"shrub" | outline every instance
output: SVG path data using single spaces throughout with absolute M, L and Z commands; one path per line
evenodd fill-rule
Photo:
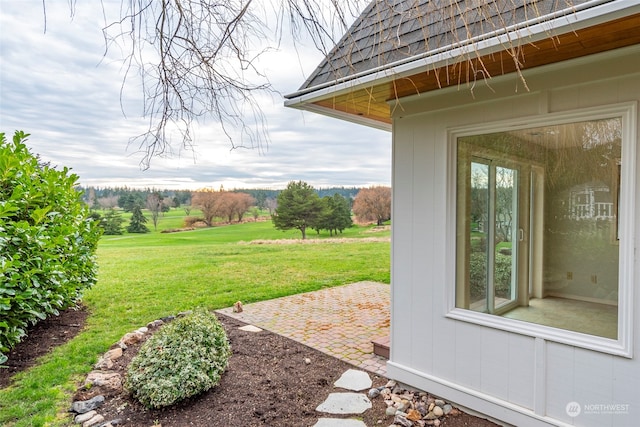
M 28 135 L 18 130 L 10 143 L 6 139 L 4 133 L 0 133 L 0 364 L 7 360 L 4 353 L 11 349 L 25 334 L 28 326 L 75 304 L 80 298 L 83 290 L 93 285 L 96 279 L 95 251 L 100 234 L 100 227 L 89 215 L 88 207 L 81 201 L 81 193 L 75 190 L 77 175 L 69 173 L 68 167 L 59 171 L 47 165 L 41 164 L 36 156 L 32 155 L 24 143 Z
M 470 292 L 473 299 L 485 298 L 486 294 L 487 268 L 487 261 L 486 254 L 482 252 L 472 252 L 470 258 Z M 512 256 L 496 253 L 495 258 L 494 284 L 496 294 L 501 297 L 508 297 L 510 294 L 512 267 Z
M 204 309 L 198 309 L 194 313 L 178 319 L 164 326 L 143 344 L 139 352 L 132 360 L 128 367 L 124 387 L 138 400 L 148 408 L 158 408 L 172 405 L 177 402 L 204 392 L 219 383 L 221 376 L 226 369 L 231 351 L 225 331 L 215 316 Z
M 205 219 L 202 217 L 186 216 L 183 221 L 184 227 L 192 227 L 196 225 L 198 223 L 205 223 Z

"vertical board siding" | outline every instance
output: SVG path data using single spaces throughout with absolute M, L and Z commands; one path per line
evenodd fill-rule
M 482 337 L 483 327 L 471 323 L 457 322 L 455 333 L 455 341 L 456 351 L 453 357 L 455 360 L 455 377 L 452 379 L 458 384 L 476 390 L 481 390 L 482 382 L 482 356 L 480 351 L 483 343 Z M 494 373 L 499 375 L 499 372 Z
M 506 400 L 527 408 L 533 410 L 534 397 L 535 369 L 531 369 L 535 366 L 536 360 L 535 339 L 530 337 L 514 334 L 508 334 L 507 351 L 508 355 L 506 371 L 508 394 Z M 528 367 L 523 370 L 523 366 Z
M 396 121 L 393 133 L 393 161 L 395 165 L 392 174 L 392 183 L 394 191 L 392 202 L 393 212 L 392 233 L 393 237 L 392 248 L 392 269 L 391 292 L 392 315 L 391 330 L 392 336 L 391 359 L 401 364 L 409 364 L 412 356 L 411 339 L 413 332 L 410 314 L 406 308 L 411 304 L 411 292 L 407 292 L 411 287 L 413 258 L 411 254 L 411 241 L 413 237 L 410 227 L 413 215 L 412 196 L 414 190 L 410 184 L 413 180 L 413 161 L 412 157 L 413 143 L 413 131 L 410 127 Z M 395 185 L 401 181 L 404 185 Z
M 437 339 L 433 321 L 435 300 L 434 295 L 434 289 L 441 286 L 436 279 L 425 267 L 429 260 L 436 258 L 437 250 L 432 239 L 434 235 L 434 221 L 437 214 L 434 201 L 436 193 L 440 191 L 439 187 L 433 178 L 436 167 L 434 149 L 438 140 L 433 126 L 416 123 L 414 126 L 413 163 L 414 174 L 412 187 L 417 190 L 413 193 L 414 218 L 411 227 L 414 237 L 412 251 L 415 261 L 413 265 L 413 281 L 411 311 L 417 333 L 413 338 L 413 344 L 416 354 L 410 363 L 418 369 L 430 372 L 437 368 L 433 368 L 432 342 Z
M 481 390 L 493 396 L 506 400 L 508 399 L 508 380 L 510 372 L 509 359 L 509 333 L 498 330 L 483 328 L 481 331 L 481 346 L 476 354 L 480 359 Z
M 629 359 L 447 318 L 447 293 L 452 285 L 450 276 L 451 260 L 447 252 L 448 227 L 455 217 L 448 217 L 447 206 L 448 151 L 447 132 L 451 128 L 537 115 L 541 112 L 561 112 L 640 99 L 640 54 L 637 68 L 632 72 L 633 64 L 619 67 L 614 63 L 583 65 L 576 69 L 575 78 L 567 75 L 567 68 L 531 73 L 528 78 L 530 93 L 514 93 L 519 84 L 515 77 L 493 80 L 490 88 L 478 87 L 472 96 L 448 88 L 436 94 L 403 100 L 402 116 L 394 119 L 392 318 L 392 372 L 400 371 L 405 382 L 419 384 L 429 382 L 446 391 L 448 387 L 452 396 L 463 396 L 470 388 L 469 402 L 476 402 L 474 409 L 504 419 L 509 418 L 509 405 L 518 405 L 518 412 L 513 411 L 511 420 L 526 419 L 533 425 L 555 424 L 592 426 L 599 425 L 619 426 L 632 425 L 640 419 L 640 342 L 638 326 L 634 332 L 634 359 Z M 593 414 L 571 417 L 566 410 L 569 402 L 613 404 L 629 404 L 630 414 Z M 640 288 L 633 294 L 635 323 L 640 324 Z M 640 241 L 640 197 L 636 197 L 636 214 L 636 242 Z M 635 259 L 635 282 L 640 284 L 640 261 Z M 602 77 L 618 69 L 631 75 Z M 500 412 L 495 410 L 495 401 L 507 402 Z M 487 396 L 486 405 L 478 404 L 477 396 Z M 589 81 L 589 76 L 596 76 L 602 80 Z M 640 189 L 640 173 L 635 182 Z

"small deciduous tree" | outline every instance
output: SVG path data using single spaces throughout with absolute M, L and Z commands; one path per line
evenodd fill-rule
M 365 189 L 361 189 L 356 196 L 353 205 L 353 211 L 357 219 L 362 222 L 375 221 L 377 225 L 382 225 L 384 221 L 391 219 L 391 188 L 383 186 L 376 186 Z
M 157 230 L 157 226 L 159 215 L 163 208 L 163 197 L 157 192 L 153 192 L 147 196 L 146 203 L 146 208 L 150 211 L 153 225 L 155 230 Z
M 198 207 L 201 211 L 205 222 L 208 226 L 212 226 L 213 220 L 218 215 L 217 208 L 218 210 L 217 201 L 220 193 L 210 189 L 204 189 L 193 193 L 191 198 L 192 202 L 192 206 Z
M 322 214 L 324 205 L 313 187 L 303 181 L 293 182 L 293 181 L 288 184 L 286 189 L 279 194 L 277 199 L 278 205 L 272 217 L 275 228 L 282 230 L 297 229 L 301 231 L 303 240 L 306 239 L 306 229 L 313 226 L 318 220 Z
M 147 218 L 144 216 L 140 207 L 136 205 L 133 209 L 131 218 L 129 226 L 127 228 L 127 232 L 132 233 L 146 233 L 150 231 L 146 226 Z

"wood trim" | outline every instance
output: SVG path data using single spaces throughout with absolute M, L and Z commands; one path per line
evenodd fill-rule
M 399 99 L 408 96 L 436 90 L 447 87 L 472 84 L 476 81 L 507 74 L 629 46 L 640 44 L 640 14 L 635 14 L 595 26 L 547 38 L 537 42 L 505 47 L 502 51 L 480 57 L 474 57 L 472 52 L 469 56 L 459 58 L 451 64 L 437 69 L 431 69 L 408 76 L 399 77 L 393 80 L 315 102 L 319 106 L 389 124 L 395 108 L 401 108 Z

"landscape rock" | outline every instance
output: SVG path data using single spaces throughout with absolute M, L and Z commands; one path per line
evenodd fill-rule
M 104 417 L 100 414 L 96 414 L 90 419 L 82 423 L 82 427 L 94 427 L 103 422 L 104 421 Z
M 98 395 L 88 400 L 82 401 L 76 401 L 72 403 L 71 411 L 79 414 L 83 414 L 97 408 L 103 404 L 105 399 L 104 395 Z
M 147 328 L 157 328 L 165 323 L 164 322 L 163 320 L 157 319 L 147 324 Z
M 74 419 L 74 422 L 78 424 L 82 424 L 87 421 L 94 417 L 97 413 L 94 409 L 90 411 L 82 414 L 77 415 Z
M 379 396 L 380 394 L 380 390 L 377 388 L 371 388 L 368 392 L 368 397 L 371 398 L 375 398 Z
M 435 406 L 433 409 L 433 414 L 437 416 L 435 417 L 440 417 L 444 415 L 444 413 L 443 409 L 439 406 Z
M 123 343 L 128 346 L 131 345 L 135 344 L 139 342 L 144 338 L 144 334 L 137 332 L 131 332 L 133 333 L 129 333 L 125 334 L 121 341 Z
M 404 427 L 413 427 L 413 421 L 407 419 L 404 415 L 400 414 L 396 414 L 394 418 L 394 424 Z
M 414 421 L 418 421 L 422 419 L 422 415 L 418 411 L 414 409 L 410 409 L 407 414 L 406 418 L 409 420 Z
M 84 383 L 84 387 L 87 389 L 93 389 L 93 387 L 99 388 L 105 392 L 119 392 L 122 388 L 122 378 L 120 374 L 115 372 L 92 371 L 87 376 Z

